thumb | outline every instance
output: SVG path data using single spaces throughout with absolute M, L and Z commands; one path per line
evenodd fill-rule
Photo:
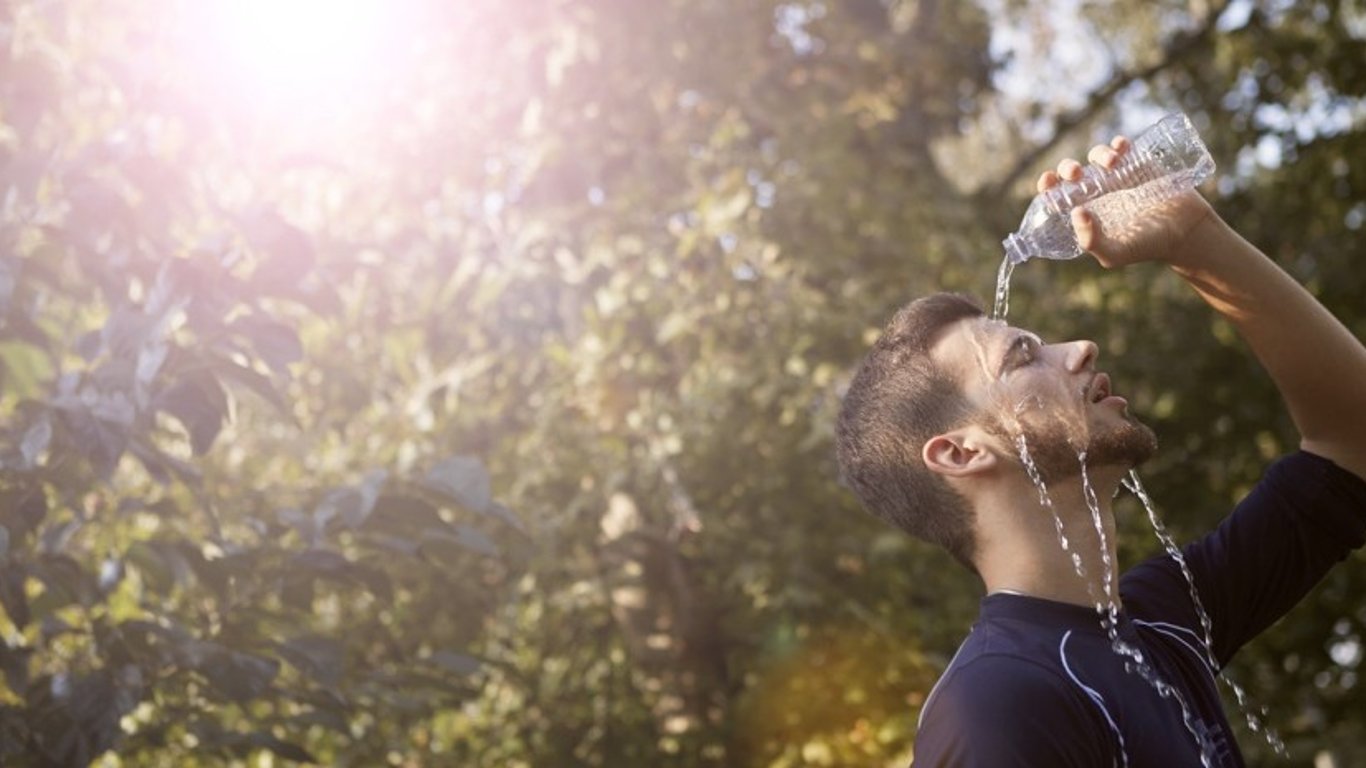
M 1081 205 L 1072 209 L 1070 215 L 1072 225 L 1077 242 L 1082 250 L 1098 256 L 1105 250 L 1104 245 L 1106 238 L 1100 222 L 1094 214 Z
M 1096 215 L 1079 204 L 1072 211 L 1072 230 L 1076 235 L 1076 245 L 1082 246 L 1082 250 L 1089 251 L 1094 251 L 1104 237 L 1101 231 L 1101 222 L 1096 220 Z

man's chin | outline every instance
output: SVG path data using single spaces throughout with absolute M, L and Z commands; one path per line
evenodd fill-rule
M 1148 426 L 1135 420 L 1129 420 L 1121 427 L 1095 436 L 1087 450 L 1087 463 L 1092 466 L 1122 466 L 1127 469 L 1137 467 L 1152 458 L 1156 453 L 1158 446 L 1156 435 Z
M 1093 435 L 1085 449 L 1084 461 L 1089 472 L 1105 467 L 1126 470 L 1139 466 L 1154 456 L 1158 446 L 1155 433 L 1144 424 L 1133 419 L 1126 419 L 1122 424 Z M 1049 483 L 1080 475 L 1083 453 L 1074 441 L 1070 440 L 1060 425 L 1053 424 L 1041 429 L 1027 429 L 1023 435 L 1029 456 L 1045 482 Z

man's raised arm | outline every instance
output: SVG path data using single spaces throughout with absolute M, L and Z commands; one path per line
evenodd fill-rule
M 1301 448 L 1326 458 L 1366 480 L 1366 347 L 1309 292 L 1224 222 L 1196 192 L 1189 192 L 1161 207 L 1147 224 L 1124 232 L 1106 233 L 1087 211 L 1074 210 L 1073 222 L 1079 244 L 1106 267 L 1151 260 L 1164 262 L 1236 327 L 1274 381 L 1301 436 Z M 1121 137 L 1110 144 L 1094 147 L 1088 157 L 1094 163 L 1108 168 L 1130 145 Z M 1080 176 L 1080 164 L 1065 160 L 1055 176 L 1072 180 Z M 1041 187 L 1056 182 L 1051 172 L 1039 181 Z

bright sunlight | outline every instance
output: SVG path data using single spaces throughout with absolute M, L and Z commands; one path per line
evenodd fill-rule
M 384 83 L 393 73 L 406 31 L 412 32 L 401 3 L 386 3 L 379 0 L 237 0 L 204 4 L 190 11 L 193 31 L 182 41 L 207 78 L 223 91 L 235 95 L 257 113 L 268 114 L 285 110 L 301 119 L 362 106 L 382 92 Z

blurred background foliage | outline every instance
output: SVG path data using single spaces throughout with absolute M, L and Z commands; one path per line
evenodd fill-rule
M 1207 192 L 1223 215 L 1365 337 L 1366 8 L 1360 1 L 1216 0 L 465 1 L 364 4 L 238 3 L 179 0 L 9 0 L 0 4 L 0 764 L 21 766 L 374 765 L 431 766 L 902 766 L 911 758 L 918 707 L 974 617 L 979 586 L 946 557 L 870 520 L 838 485 L 830 440 L 842 385 L 882 324 L 903 301 L 940 288 L 990 295 L 1004 235 L 1015 227 L 1039 171 L 1121 130 L 1133 133 L 1167 110 L 1192 114 L 1221 168 Z M 1158 432 L 1164 448 L 1143 476 L 1178 539 L 1206 530 L 1296 438 L 1269 382 L 1228 327 L 1157 266 L 1110 274 L 1081 261 L 1028 265 L 1016 272 L 1012 320 L 1054 338 L 1086 336 L 1102 344 L 1102 363 Z M 1254 765 L 1366 765 L 1361 666 L 1366 571 L 1355 558 L 1238 659 L 1232 670 L 1289 744 L 1289 759 L 1274 758 L 1255 733 L 1239 737 Z M 1119 501 L 1126 563 L 1159 551 L 1140 508 Z M 347 28 L 361 36 L 319 48 Z

